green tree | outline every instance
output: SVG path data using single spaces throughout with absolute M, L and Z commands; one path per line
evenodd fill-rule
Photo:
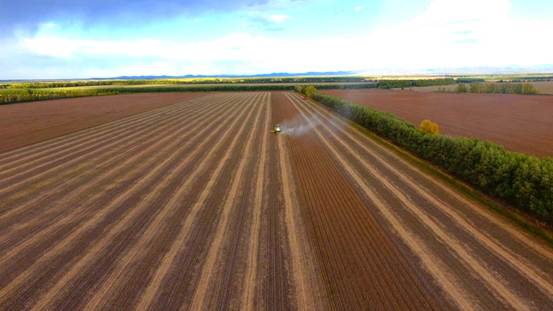
M 456 92 L 459 93 L 466 93 L 468 91 L 466 85 L 462 83 L 460 84 L 458 84 L 457 87 Z
M 439 129 L 439 125 L 431 120 L 425 119 L 420 124 L 420 128 L 423 132 L 434 135 L 435 134 L 439 134 L 440 130 Z
M 317 90 L 314 86 L 310 85 L 303 88 L 303 90 L 302 90 L 304 95 L 310 98 L 313 98 L 317 92 Z

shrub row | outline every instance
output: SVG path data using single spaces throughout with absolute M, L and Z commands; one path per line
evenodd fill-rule
M 312 98 L 349 119 L 385 138 L 397 145 L 438 166 L 468 183 L 487 194 L 501 199 L 525 211 L 537 216 L 553 226 L 553 159 L 536 157 L 509 151 L 496 144 L 475 139 L 461 138 L 428 134 L 418 129 L 413 125 L 396 117 L 392 114 L 377 111 L 368 107 L 357 105 L 336 97 L 323 94 L 316 92 Z M 296 90 L 303 91 L 302 87 Z
M 91 88 L 81 87 L 59 89 L 51 88 L 38 89 L 30 88 L 18 88 L 0 89 L 0 104 L 5 104 L 52 99 L 89 96 L 122 94 L 152 92 L 204 92 L 227 91 L 261 91 L 284 90 L 293 90 L 294 85 L 290 84 L 216 84 L 209 85 L 202 84 L 196 85 L 148 85 L 132 87 L 124 86 L 108 86 Z M 334 88 L 370 88 L 375 87 L 374 83 L 364 83 L 332 84 L 321 84 L 316 86 L 319 88 L 331 89 Z
M 184 91 L 197 92 L 226 91 L 268 91 L 289 90 L 293 90 L 295 86 L 291 84 L 251 84 L 253 85 L 245 84 L 221 84 L 219 85 L 195 85 L 181 86 L 177 85 L 171 86 L 154 86 L 132 87 L 119 87 L 101 88 L 104 90 L 114 91 L 120 93 L 160 92 L 180 92 Z M 361 88 L 371 88 L 375 87 L 375 83 L 350 83 L 346 84 L 319 84 L 321 85 L 314 84 L 320 89 L 329 89 L 350 88 L 354 89 Z
M 41 90 L 23 89 L 9 89 L 0 91 L 0 104 L 9 104 L 13 103 L 35 101 L 55 99 L 79 97 L 91 96 L 110 95 L 117 94 L 116 92 L 108 90 L 94 89 L 85 89 L 63 90 L 47 90 L 39 89 Z
M 382 89 L 401 88 L 418 87 L 440 85 L 449 85 L 457 82 L 452 78 L 443 78 L 441 79 L 429 79 L 399 80 L 379 80 L 377 83 L 377 87 Z
M 465 84 L 457 84 L 456 92 L 460 93 L 464 93 L 468 92 L 473 93 L 485 93 L 508 94 L 533 95 L 538 93 L 537 89 L 533 85 L 529 83 L 471 83 L 468 88 Z
M 35 88 L 53 88 L 72 87 L 95 86 L 110 86 L 133 85 L 151 85 L 155 84 L 174 85 L 185 84 L 183 85 L 200 84 L 235 84 L 268 83 L 330 83 L 334 82 L 339 83 L 346 83 L 355 82 L 360 83 L 368 81 L 364 77 L 358 76 L 316 76 L 312 77 L 264 77 L 242 78 L 185 78 L 181 79 L 177 78 L 157 79 L 125 79 L 103 80 L 84 80 L 40 81 L 16 82 L 6 83 L 0 84 L 0 88 L 18 88 L 22 89 Z

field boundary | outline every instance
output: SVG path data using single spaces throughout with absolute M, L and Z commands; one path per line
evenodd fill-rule
M 547 246 L 553 249 L 553 232 L 551 226 L 530 213 L 527 213 L 505 202 L 484 193 L 466 182 L 459 179 L 448 173 L 443 169 L 433 164 L 426 160 L 422 159 L 412 152 L 394 144 L 394 143 L 359 124 L 341 115 L 332 109 L 314 99 L 309 99 L 313 102 L 355 128 L 372 139 L 381 146 L 389 150 L 399 157 L 423 172 L 453 188 L 460 195 L 471 202 L 480 204 L 509 223 L 546 242 Z
M 249 84 L 219 84 L 205 85 L 199 84 L 151 85 L 136 86 L 128 85 L 103 86 L 97 87 L 41 88 L 37 89 L 27 88 L 0 89 L 0 105 L 6 105 L 29 102 L 84 97 L 128 94 L 143 93 L 160 93 L 183 92 L 235 92 L 258 91 L 292 91 L 298 84 L 288 84 L 269 83 L 265 84 L 247 85 Z M 352 82 L 348 83 L 322 84 L 313 84 L 320 89 L 353 89 L 376 88 L 377 84 L 373 82 Z

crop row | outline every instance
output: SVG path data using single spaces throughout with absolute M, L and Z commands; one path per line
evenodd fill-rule
M 385 113 L 332 96 L 315 92 L 308 95 L 317 101 L 353 121 L 387 139 L 397 145 L 438 166 L 468 183 L 487 194 L 501 199 L 515 206 L 520 209 L 535 215 L 548 223 L 553 225 L 553 159 L 547 158 L 541 158 L 505 150 L 502 146 L 482 140 L 429 134 L 422 131 L 411 124 L 389 113 Z M 313 88 L 297 88 L 299 92 L 308 93 Z
M 0 89 L 0 104 L 8 104 L 12 103 L 64 98 L 91 96 L 154 92 L 203 92 L 226 91 L 260 91 L 283 90 L 293 90 L 295 85 L 289 84 L 258 84 L 254 85 L 244 84 L 217 84 L 205 85 L 200 84 L 196 85 L 147 85 L 135 87 L 119 86 L 108 86 L 91 88 L 83 87 L 66 88 L 62 89 L 50 88 L 37 89 L 29 88 L 16 88 Z M 342 89 L 349 88 L 353 89 L 364 88 L 373 88 L 376 84 L 363 82 L 364 83 L 332 84 L 314 84 L 321 89 Z

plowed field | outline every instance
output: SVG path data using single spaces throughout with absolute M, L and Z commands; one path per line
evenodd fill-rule
M 548 247 L 421 172 L 322 107 L 289 92 L 213 94 L 191 99 L 0 154 L 0 310 L 130 310 L 191 310 L 216 309 L 267 310 L 299 309 L 310 310 L 339 309 L 343 310 L 546 309 L 553 308 L 553 253 Z M 274 123 L 281 123 L 284 133 L 275 136 L 270 130 Z
M 102 96 L 42 101 L 36 102 L 4 105 L 0 105 L 0 152 L 4 152 L 80 130 L 91 127 L 139 113 L 170 105 L 190 99 L 206 95 L 206 93 L 163 93 Z
M 442 132 L 449 135 L 479 138 L 501 144 L 510 150 L 545 156 L 553 156 L 553 100 L 553 96 L 547 95 L 530 96 L 526 95 L 484 94 L 461 94 L 422 92 L 407 90 L 331 90 L 322 92 L 341 97 L 356 103 L 368 106 L 384 112 L 390 112 L 418 126 L 423 119 L 430 119 L 438 123 Z

